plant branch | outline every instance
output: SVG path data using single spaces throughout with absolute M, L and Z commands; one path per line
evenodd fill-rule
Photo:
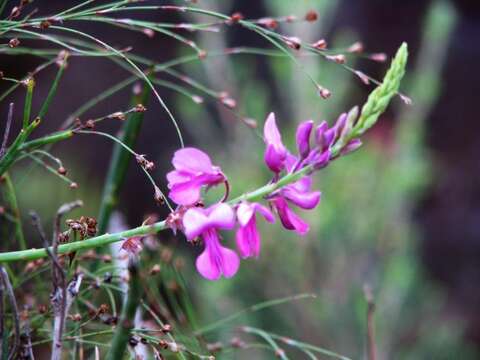
M 15 335 L 14 339 L 13 346 L 10 352 L 9 351 L 8 359 L 14 359 L 18 349 L 20 341 L 20 322 L 18 308 L 15 297 L 14 291 L 7 272 L 3 266 L 0 266 L 0 276 L 5 290 L 11 306 L 14 324 Z

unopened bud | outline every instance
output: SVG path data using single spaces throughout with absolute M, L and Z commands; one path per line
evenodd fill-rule
M 90 129 L 94 129 L 95 125 L 95 124 L 94 120 L 90 119 L 85 122 L 85 128 Z
M 362 72 L 357 70 L 353 72 L 356 74 L 365 85 L 369 85 L 370 81 L 368 76 Z
M 312 10 L 309 10 L 305 16 L 305 20 L 309 22 L 314 22 L 318 19 L 318 15 L 316 11 Z
M 147 110 L 145 106 L 141 104 L 137 104 L 134 109 L 134 112 L 145 112 Z
M 197 103 L 195 104 L 200 104 L 204 102 L 204 98 L 200 96 L 196 95 L 193 95 L 191 98 L 193 102 Z
M 233 109 L 236 107 L 236 102 L 233 98 L 229 97 L 224 97 L 220 99 L 223 105 L 224 105 L 228 108 Z
M 126 118 L 124 113 L 122 112 L 117 112 L 110 114 L 108 117 L 108 118 L 121 120 L 122 121 L 126 119 L 124 118 Z
M 298 50 L 301 48 L 301 39 L 297 37 L 284 37 L 283 39 L 287 45 L 288 46 L 293 49 Z
M 327 43 L 325 39 L 321 39 L 312 44 L 313 47 L 318 50 L 323 50 L 327 48 Z
M 359 53 L 363 52 L 364 48 L 363 44 L 360 42 L 354 42 L 349 48 L 348 46 L 347 52 L 352 53 Z
M 8 45 L 10 48 L 14 48 L 20 45 L 20 41 L 16 38 L 12 38 L 9 42 Z
M 375 53 L 368 56 L 369 59 L 378 62 L 385 62 L 387 59 L 387 55 L 384 53 Z
M 198 55 L 199 59 L 203 60 L 204 59 L 207 57 L 207 52 L 204 50 L 202 49 L 198 51 Z
M 329 60 L 333 61 L 338 64 L 344 64 L 346 60 L 345 56 L 343 54 L 340 54 L 336 55 L 328 55 L 325 57 Z
M 51 26 L 51 22 L 47 20 L 43 20 L 40 24 L 40 29 L 45 30 L 47 29 Z
M 67 174 L 67 170 L 62 166 L 61 166 L 57 169 L 57 173 L 61 175 L 65 175 Z
M 78 184 L 75 182 L 71 182 L 69 186 L 71 189 L 76 189 L 78 188 Z
M 155 33 L 152 29 L 146 28 L 142 30 L 142 31 L 147 37 L 152 38 L 154 37 Z
M 161 270 L 161 266 L 158 264 L 154 264 L 156 265 L 153 265 L 149 272 L 150 275 L 154 275 L 158 274 Z
M 318 89 L 319 95 L 324 99 L 328 99 L 331 95 L 331 91 L 323 87 L 319 86 Z
M 242 20 L 244 19 L 244 18 L 243 14 L 239 12 L 236 12 L 232 14 L 229 21 L 229 24 L 237 23 Z
M 165 198 L 163 194 L 160 189 L 156 186 L 154 188 L 154 198 L 155 200 L 159 205 L 163 205 L 165 202 Z
M 263 25 L 268 28 L 274 30 L 272 29 L 276 29 L 278 26 L 278 21 L 272 18 L 263 18 L 257 21 L 261 25 Z

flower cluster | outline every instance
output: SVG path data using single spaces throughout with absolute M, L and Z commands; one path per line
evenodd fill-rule
M 226 177 L 218 166 L 213 165 L 208 155 L 196 148 L 184 148 L 175 152 L 172 162 L 175 169 L 167 174 L 169 196 L 178 206 L 176 211 L 170 214 L 167 220 L 168 225 L 175 231 L 180 228 L 185 234 L 188 241 L 194 242 L 201 237 L 205 248 L 196 260 L 196 268 L 203 277 L 210 280 L 218 280 L 221 276 L 232 277 L 237 272 L 240 264 L 240 258 L 259 257 L 261 240 L 257 225 L 257 214 L 261 215 L 265 220 L 271 223 L 275 221 L 274 212 L 278 215 L 283 227 L 304 236 L 309 230 L 309 225 L 293 211 L 292 205 L 303 209 L 314 209 L 320 201 L 321 192 L 312 190 L 312 173 L 328 165 L 329 161 L 342 154 L 353 151 L 361 145 L 359 139 L 347 140 L 355 117 L 345 113 L 340 116 L 332 128 L 324 121 L 317 126 L 311 120 L 303 122 L 298 126 L 296 134 L 297 154 L 293 154 L 284 146 L 273 112 L 268 117 L 264 125 L 265 163 L 273 174 L 272 183 L 274 190 L 264 197 L 268 206 L 255 202 L 242 201 L 234 204 L 227 203 L 229 185 Z M 202 189 L 224 183 L 227 191 L 224 200 L 205 208 L 202 202 Z M 235 228 L 238 223 L 236 234 L 236 245 L 238 253 L 222 245 L 218 230 L 231 230 Z M 306 171 L 301 171 L 301 176 L 282 186 L 276 186 L 283 175 L 295 174 L 307 167 Z

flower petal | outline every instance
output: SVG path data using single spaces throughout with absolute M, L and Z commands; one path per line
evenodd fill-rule
M 216 172 L 214 168 L 208 155 L 202 151 L 198 149 L 189 147 L 176 151 L 172 160 L 172 164 L 177 170 L 182 171 L 189 172 L 195 174 L 202 173 L 209 173 Z
M 256 212 L 257 212 L 263 215 L 263 216 L 267 221 L 271 223 L 275 222 L 275 219 L 270 209 L 258 203 L 253 203 Z
M 242 258 L 258 257 L 260 252 L 260 235 L 258 230 L 256 224 L 255 218 L 252 218 L 250 222 L 245 226 L 241 226 L 237 231 L 236 235 L 236 239 L 237 247 L 239 251 Z
M 232 277 L 238 270 L 240 264 L 240 260 L 237 254 L 232 250 L 222 246 L 219 241 L 218 235 L 215 230 L 210 230 L 204 233 L 205 248 L 201 255 L 197 258 L 196 263 L 197 269 L 202 276 L 210 280 L 218 280 L 222 274 L 226 277 Z
M 235 225 L 235 214 L 231 206 L 225 203 L 221 203 L 212 206 L 205 210 L 208 214 L 209 221 L 211 226 L 222 229 L 232 229 Z
M 201 196 L 201 192 L 202 182 L 197 179 L 193 179 L 183 183 L 178 183 L 171 186 L 170 191 L 168 195 L 176 204 L 185 206 L 192 205 L 198 202 Z
M 285 147 L 282 142 L 280 133 L 276 125 L 274 113 L 270 113 L 265 123 L 264 128 L 264 139 L 267 146 L 266 147 L 264 158 L 267 165 L 273 172 L 280 172 L 284 167 L 284 162 L 287 155 L 287 151 Z
M 265 122 L 264 127 L 264 134 L 265 142 L 272 144 L 277 147 L 283 147 L 283 144 L 281 139 L 281 135 L 276 124 L 275 116 L 273 112 L 268 115 L 268 116 Z
M 304 209 L 312 209 L 316 207 L 320 201 L 321 193 L 320 191 L 308 192 L 303 192 L 299 190 L 292 186 L 288 186 L 283 189 L 281 193 L 284 197 L 292 202 L 296 205 Z
M 284 198 L 278 197 L 273 200 L 273 203 L 277 211 L 283 226 L 287 229 L 296 231 L 299 235 L 305 235 L 309 230 L 309 225 L 297 215 L 289 208 L 288 204 Z
M 249 203 L 245 202 L 241 202 L 237 208 L 237 216 L 239 223 L 242 227 L 247 225 L 254 215 L 255 211 L 255 207 L 254 204 Z
M 192 240 L 198 236 L 206 230 L 210 225 L 210 221 L 204 212 L 204 210 L 199 208 L 191 208 L 184 213 L 183 220 L 184 232 L 188 240 Z
M 297 127 L 296 136 L 296 141 L 299 154 L 301 158 L 307 157 L 310 151 L 310 137 L 314 122 L 311 120 L 307 121 L 303 122 Z

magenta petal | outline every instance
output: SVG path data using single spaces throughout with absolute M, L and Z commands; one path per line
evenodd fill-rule
M 238 270 L 240 264 L 240 260 L 237 254 L 232 250 L 224 247 L 219 243 L 218 235 L 215 230 L 208 230 L 204 235 L 205 249 L 196 261 L 196 267 L 200 274 L 207 279 L 212 280 L 218 280 L 222 275 L 228 278 L 233 276 Z
M 300 157 L 304 158 L 308 156 L 310 149 L 310 135 L 314 124 L 312 120 L 310 120 L 301 123 L 297 128 L 296 135 L 296 142 Z
M 243 202 L 242 201 L 237 208 L 237 216 L 240 226 L 244 227 L 248 224 L 254 215 L 255 213 L 255 208 L 254 204 Z
M 189 174 L 175 170 L 170 172 L 166 175 L 168 182 L 168 187 L 170 188 L 174 185 L 178 183 L 182 183 L 186 182 L 190 180 L 192 176 Z
M 255 209 L 255 211 L 263 215 L 263 216 L 268 222 L 272 223 L 276 220 L 275 219 L 270 209 L 258 203 L 253 203 L 253 205 Z
M 297 215 L 289 208 L 288 204 L 285 199 L 281 198 L 277 198 L 273 200 L 273 201 L 283 226 L 287 229 L 296 231 L 299 235 L 305 235 L 309 230 L 309 225 Z
M 362 143 L 360 139 L 351 139 L 341 151 L 341 155 L 345 155 L 350 153 L 358 149 L 362 144 Z
M 336 138 L 338 138 L 342 132 L 345 127 L 347 122 L 348 114 L 346 113 L 342 113 L 338 118 L 336 122 L 334 127 L 336 131 Z
M 194 179 L 183 183 L 175 184 L 171 186 L 170 191 L 168 195 L 176 204 L 185 206 L 194 204 L 200 200 L 201 194 L 201 189 L 202 183 Z
M 213 166 L 210 159 L 208 155 L 200 150 L 191 147 L 189 148 L 184 148 L 176 151 L 172 160 L 172 163 L 176 169 L 180 171 L 184 171 L 194 173 L 210 173 L 214 171 Z
M 206 210 L 208 213 L 208 217 L 210 222 L 210 226 L 217 228 L 224 229 L 232 229 L 235 225 L 235 214 L 232 208 L 228 204 L 224 203 L 220 203 L 213 206 Z
M 276 125 L 275 118 L 274 114 L 272 112 L 268 117 L 265 123 L 264 130 L 264 138 L 266 145 L 266 149 L 264 158 L 267 165 L 272 171 L 276 172 L 280 172 L 284 167 L 284 162 L 287 155 L 287 151 L 281 140 L 281 136 Z
M 260 235 L 257 228 L 255 218 L 252 218 L 249 223 L 245 226 L 241 226 L 237 231 L 236 235 L 236 239 L 237 247 L 239 251 L 242 258 L 258 257 L 260 252 Z
M 318 204 L 321 196 L 321 192 L 317 191 L 311 192 L 303 192 L 299 190 L 292 186 L 286 186 L 281 192 L 284 197 L 292 202 L 296 205 L 304 209 L 311 209 L 315 208 Z
M 322 121 L 316 128 L 315 133 L 315 141 L 319 148 L 322 149 L 324 148 L 324 136 L 323 136 L 325 132 L 328 128 L 328 124 L 326 121 Z
M 204 210 L 199 208 L 191 208 L 184 213 L 183 220 L 184 232 L 188 240 L 192 240 L 198 236 L 206 230 L 210 225 L 210 221 L 204 212 Z

